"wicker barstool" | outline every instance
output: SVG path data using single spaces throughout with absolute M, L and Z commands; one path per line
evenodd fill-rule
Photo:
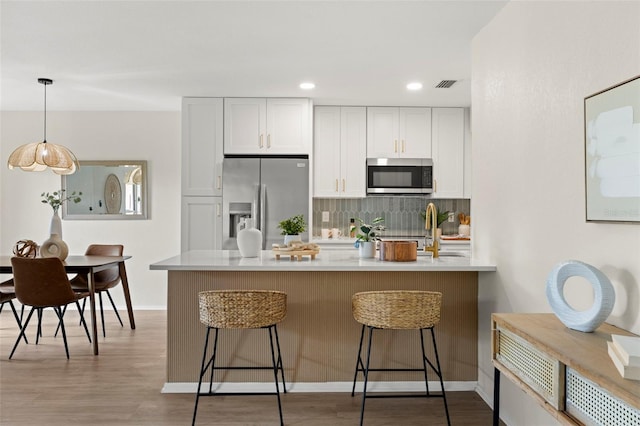
M 192 424 L 195 425 L 199 399 L 200 396 L 243 395 L 277 395 L 278 406 L 281 426 L 283 419 L 278 378 L 278 370 L 282 378 L 283 391 L 286 393 L 285 381 L 278 334 L 276 324 L 283 320 L 286 315 L 287 305 L 287 296 L 285 292 L 262 290 L 220 290 L 216 291 L 204 291 L 199 293 L 199 310 L 200 322 L 207 327 Z M 256 329 L 263 328 L 268 330 L 271 352 L 272 366 L 268 367 L 254 366 L 239 367 L 221 366 L 215 366 L 219 329 Z M 213 392 L 213 378 L 215 370 L 240 370 L 253 370 L 260 369 L 273 371 L 275 380 L 275 392 L 253 392 L 233 393 Z M 212 354 L 207 362 L 207 350 L 209 343 L 209 337 L 211 329 L 215 329 L 214 341 Z M 204 393 L 201 388 L 203 375 L 210 369 L 210 379 L 208 391 Z M 275 336 L 275 350 L 274 347 L 274 334 Z
M 441 292 L 421 291 L 400 291 L 374 291 L 355 293 L 352 298 L 352 310 L 355 320 L 362 324 L 360 341 L 352 391 L 351 395 L 354 396 L 358 372 L 363 372 L 364 382 L 360 420 L 360 426 L 363 422 L 366 398 L 413 397 L 439 397 L 443 398 L 447 422 L 450 426 L 450 420 L 434 332 L 434 327 L 440 322 L 441 302 L 442 296 Z M 422 368 L 370 368 L 370 360 L 373 329 L 419 330 L 420 335 L 423 363 Z M 368 374 L 372 371 L 423 371 L 426 387 L 426 394 L 420 394 L 367 395 Z M 436 395 L 429 390 L 427 366 L 431 368 L 439 378 L 442 391 Z M 423 331 L 428 329 L 431 333 L 435 357 L 435 364 L 427 358 L 425 350 Z M 362 360 L 362 349 L 365 333 L 365 328 L 369 330 L 366 364 Z

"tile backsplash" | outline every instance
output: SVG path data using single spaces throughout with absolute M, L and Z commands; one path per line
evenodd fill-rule
M 443 234 L 456 234 L 459 223 L 457 217 L 459 213 L 470 214 L 470 199 L 431 199 L 426 197 L 412 196 L 374 196 L 361 199 L 329 199 L 313 198 L 313 236 L 319 236 L 322 228 L 340 228 L 344 234 L 348 233 L 350 218 L 360 218 L 369 223 L 376 217 L 384 217 L 384 223 L 386 230 L 383 234 L 397 236 L 413 236 L 425 234 L 424 222 L 419 212 L 424 212 L 429 201 L 436 205 L 438 212 L 445 211 L 453 212 L 456 220 L 452 223 L 447 221 L 442 224 Z M 322 222 L 322 212 L 329 212 L 329 222 Z

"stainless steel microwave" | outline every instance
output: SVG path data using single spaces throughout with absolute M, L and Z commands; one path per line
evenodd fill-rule
M 384 159 L 377 158 L 375 159 L 369 158 L 366 163 L 367 175 L 367 194 L 429 194 L 433 192 L 433 161 L 429 159 L 398 158 Z

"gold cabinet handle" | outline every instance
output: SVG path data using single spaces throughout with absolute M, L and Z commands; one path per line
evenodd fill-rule
M 271 137 L 269 133 L 267 136 L 267 148 L 269 149 L 271 146 Z
M 335 182 L 335 192 L 338 192 L 338 179 L 336 179 Z
M 397 142 L 399 141 L 395 140 L 394 141 L 394 152 L 397 153 L 398 151 L 398 144 Z
M 437 181 L 438 180 L 434 179 L 434 192 L 437 192 Z
M 217 203 L 216 206 L 216 216 L 219 217 L 221 216 L 220 203 Z
M 342 192 L 345 192 L 346 190 L 346 179 L 342 179 Z
M 216 189 L 221 189 L 221 176 L 218 175 L 216 179 Z
M 263 140 L 263 136 L 265 135 L 261 134 L 260 133 L 259 142 L 259 148 L 263 148 L 264 145 Z
M 402 151 L 404 154 L 405 150 L 405 142 L 406 141 L 402 140 Z

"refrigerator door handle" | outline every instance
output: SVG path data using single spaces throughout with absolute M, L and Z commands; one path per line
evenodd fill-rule
M 253 221 L 253 226 L 257 228 L 257 229 L 261 229 L 261 223 L 259 219 L 260 209 L 259 211 L 260 189 L 260 185 L 255 183 L 254 188 L 254 193 L 252 202 L 251 207 L 251 217 Z
M 266 249 L 265 245 L 266 243 L 266 212 L 266 185 L 261 183 L 260 188 L 260 229 L 262 232 L 262 249 Z

